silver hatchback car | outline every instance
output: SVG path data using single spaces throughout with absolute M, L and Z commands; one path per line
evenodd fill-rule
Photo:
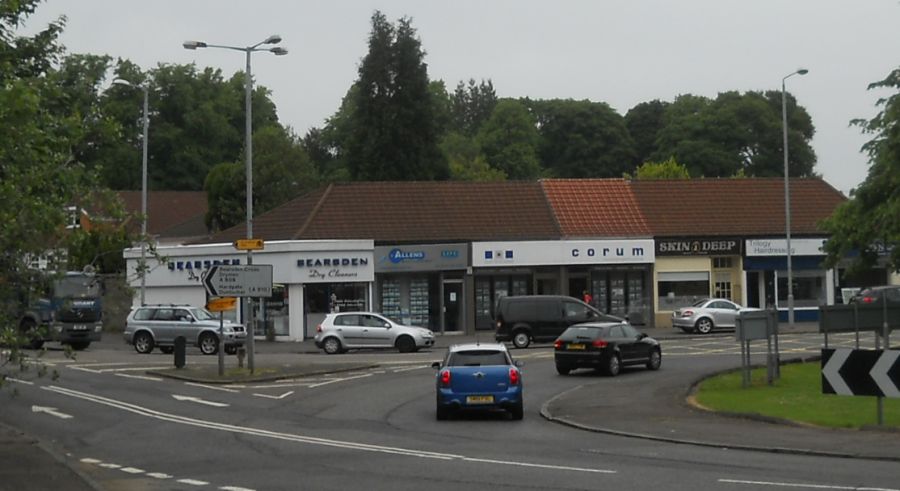
M 146 305 L 133 308 L 127 318 L 124 336 L 126 343 L 132 344 L 137 352 L 143 354 L 151 353 L 156 346 L 164 353 L 171 353 L 174 349 L 175 338 L 184 336 L 187 344 L 197 346 L 204 355 L 212 355 L 218 353 L 219 331 L 219 318 L 203 308 L 181 305 Z M 225 320 L 222 325 L 224 350 L 228 354 L 235 354 L 239 346 L 243 346 L 246 336 L 246 332 L 243 325 L 233 323 Z
M 372 348 L 395 348 L 402 352 L 413 352 L 422 348 L 434 346 L 435 337 L 431 330 L 420 327 L 402 325 L 380 314 L 367 312 L 343 312 L 329 314 L 317 327 L 315 345 L 329 354 L 343 353 L 349 349 Z
M 754 310 L 760 310 L 753 308 L 745 308 L 740 305 L 729 300 L 716 298 L 707 298 L 698 301 L 689 307 L 685 307 L 673 312 L 672 322 L 674 327 L 679 328 L 687 332 L 697 332 L 703 334 L 708 334 L 714 329 L 724 328 L 735 329 L 737 316 L 743 311 Z

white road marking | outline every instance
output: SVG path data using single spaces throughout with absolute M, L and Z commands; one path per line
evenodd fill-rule
M 163 473 L 152 472 L 154 473 L 149 473 L 145 474 L 149 477 L 152 477 L 158 479 L 170 479 L 174 476 Z
M 191 418 L 149 409 L 141 406 L 83 392 L 56 386 L 46 386 L 41 389 L 68 396 L 101 404 L 142 416 L 179 424 L 214 430 L 292 442 L 358 451 L 374 452 L 427 459 L 435 459 L 449 461 L 455 460 L 496 465 L 505 465 L 591 473 L 601 473 L 612 474 L 618 471 L 604 469 L 569 467 L 535 463 L 496 460 L 470 457 L 460 455 L 397 447 L 390 447 L 357 442 L 336 440 L 239 426 Z
M 152 381 L 163 381 L 163 379 L 162 378 L 146 376 L 137 375 L 133 375 L 121 373 L 115 373 L 116 376 L 129 378 L 145 380 Z
M 866 487 L 850 486 L 828 485 L 800 483 L 769 482 L 763 481 L 736 480 L 728 479 L 720 479 L 717 481 L 724 483 L 739 484 L 743 484 L 761 486 L 787 487 L 796 488 L 823 489 L 838 490 L 867 491 L 900 491 L 894 488 L 884 488 Z
M 213 390 L 217 390 L 232 393 L 239 393 L 239 390 L 236 390 L 228 388 L 218 386 L 214 386 L 210 385 L 191 382 L 185 382 L 185 385 L 187 385 L 199 387 Z
M 80 463 L 81 462 L 89 464 L 99 464 L 103 461 L 97 460 L 99 459 L 87 458 L 84 458 L 80 459 Z
M 181 479 L 176 481 L 176 482 L 197 486 L 205 486 L 210 484 L 209 482 L 191 479 Z
M 132 474 L 143 474 L 145 471 L 142 469 L 135 468 L 131 467 L 124 467 L 119 469 L 120 470 L 127 473 Z
M 140 371 L 144 371 L 157 370 L 170 367 L 169 365 L 149 366 L 142 367 L 126 366 L 122 367 L 121 364 L 111 364 L 120 366 L 117 368 L 92 368 L 95 367 L 112 365 L 110 364 L 96 364 L 92 365 L 72 365 L 67 367 L 76 370 L 85 371 L 91 373 L 99 373 L 97 374 L 115 372 Z
M 188 401 L 211 406 L 216 407 L 227 407 L 230 405 L 226 403 L 221 403 L 212 401 L 208 401 L 197 397 L 189 396 L 184 396 L 175 394 L 171 394 L 173 398 L 179 401 Z
M 429 368 L 431 367 L 421 366 L 414 366 L 412 367 L 407 367 L 403 368 L 395 369 L 392 370 L 393 373 L 397 373 L 409 371 L 422 369 L 425 368 Z
M 19 379 L 11 377 L 8 377 L 4 380 L 6 380 L 17 383 L 28 385 L 34 385 L 34 383 L 32 382 Z
M 255 490 L 248 488 L 239 487 L 231 486 L 223 486 L 218 489 L 225 491 L 255 491 Z
M 122 466 L 117 464 L 111 463 L 103 463 L 99 464 L 99 466 L 104 468 L 113 469 L 117 469 L 122 467 Z
M 309 385 L 309 388 L 315 388 L 333 383 L 369 377 L 373 375 L 372 373 L 368 373 L 362 375 L 349 377 L 337 378 L 323 382 Z
M 275 396 L 264 394 L 254 393 L 253 395 L 255 396 L 273 399 L 277 399 L 279 400 L 294 393 L 294 391 L 288 391 L 279 396 Z
M 33 405 L 31 409 L 35 413 L 43 413 L 54 416 L 61 419 L 70 419 L 74 416 L 58 411 L 56 408 L 52 407 L 39 406 Z

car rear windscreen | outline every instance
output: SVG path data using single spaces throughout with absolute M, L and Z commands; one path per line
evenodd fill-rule
M 451 353 L 450 357 L 448 361 L 448 366 L 477 366 L 504 365 L 508 364 L 507 358 L 504 352 L 495 350 L 472 350 L 468 351 L 462 351 Z

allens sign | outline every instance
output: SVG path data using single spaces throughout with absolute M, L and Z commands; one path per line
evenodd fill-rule
M 696 256 L 725 255 L 740 255 L 742 241 L 736 238 L 680 238 L 676 239 L 662 238 L 656 238 L 656 256 Z

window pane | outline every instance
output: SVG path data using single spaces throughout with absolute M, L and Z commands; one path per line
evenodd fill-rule
M 709 283 L 707 279 L 703 281 L 658 281 L 659 295 L 659 310 L 675 310 L 682 307 L 690 306 L 700 299 L 705 298 L 709 295 Z

